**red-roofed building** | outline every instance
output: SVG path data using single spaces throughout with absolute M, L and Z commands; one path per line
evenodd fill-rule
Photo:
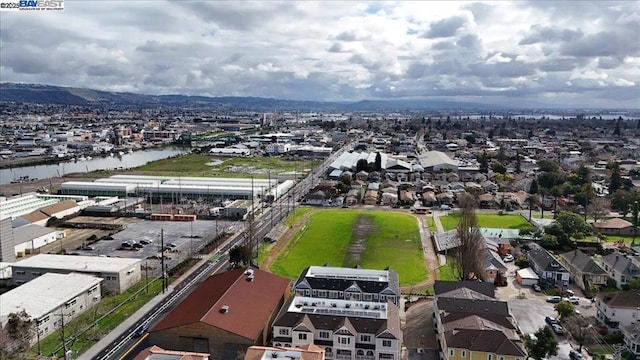
M 150 330 L 149 340 L 151 344 L 175 350 L 210 353 L 212 360 L 221 359 L 234 359 L 244 354 L 247 348 L 253 345 L 266 345 L 273 319 L 290 294 L 290 281 L 267 272 L 252 268 L 247 270 L 237 269 L 211 276 L 195 289 L 192 293 Z

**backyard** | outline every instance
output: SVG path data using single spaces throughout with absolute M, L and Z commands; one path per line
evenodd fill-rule
M 416 219 L 412 215 L 377 211 L 328 210 L 314 213 L 293 237 L 279 255 L 271 269 L 275 274 L 294 279 L 306 267 L 312 265 L 325 265 L 351 267 L 358 265 L 363 268 L 382 269 L 389 267 L 396 271 L 399 275 L 401 285 L 419 284 L 427 279 L 427 272 L 425 267 L 420 236 Z
M 478 227 L 485 228 L 521 229 L 520 228 L 531 226 L 526 219 L 519 215 L 510 215 L 488 214 L 481 213 L 477 215 L 478 223 Z M 450 213 L 446 216 L 441 216 L 440 220 L 445 231 L 452 230 L 456 228 L 458 224 L 460 216 L 458 213 Z

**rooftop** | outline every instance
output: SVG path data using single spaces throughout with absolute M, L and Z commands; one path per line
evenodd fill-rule
M 84 272 L 119 272 L 128 268 L 136 266 L 140 266 L 141 259 L 127 258 L 101 257 L 91 256 L 77 256 L 65 255 L 43 254 L 39 254 L 15 263 L 13 267 L 28 268 L 40 268 L 66 270 Z
M 330 267 L 316 266 L 310 266 L 307 271 L 305 277 L 310 278 L 314 278 L 318 277 L 323 278 L 332 278 L 352 280 L 362 280 L 371 281 L 388 282 L 390 270 L 355 269 L 357 268 Z
M 384 303 L 374 303 L 367 301 L 344 300 L 336 299 L 324 299 L 296 296 L 290 304 L 287 311 L 293 313 L 317 314 L 324 315 L 329 315 L 381 319 L 387 319 L 387 305 Z
M 74 273 L 65 274 L 47 273 L 4 294 L 0 295 L 0 319 L 4 322 L 7 316 L 11 313 L 18 312 L 24 309 L 32 318 L 38 319 L 54 310 L 64 303 L 100 283 L 103 279 L 90 275 Z

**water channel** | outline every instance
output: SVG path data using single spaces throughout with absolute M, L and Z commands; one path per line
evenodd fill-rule
M 34 179 L 43 179 L 62 176 L 66 174 L 75 173 L 85 173 L 100 170 L 123 169 L 133 168 L 147 164 L 149 162 L 163 159 L 190 152 L 188 148 L 168 147 L 167 148 L 142 150 L 138 151 L 112 155 L 104 157 L 94 157 L 89 159 L 83 158 L 74 160 L 68 160 L 55 164 L 50 164 L 18 167 L 14 168 L 0 169 L 0 185 L 8 184 L 21 178 Z

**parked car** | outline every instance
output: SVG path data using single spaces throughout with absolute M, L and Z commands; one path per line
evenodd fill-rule
M 144 245 L 140 243 L 136 242 L 135 243 L 134 242 L 132 246 L 133 248 L 137 248 L 139 249 L 144 247 Z
M 145 245 L 151 244 L 153 242 L 149 240 L 143 240 L 145 239 L 141 240 L 140 239 L 139 243 Z
M 558 324 L 554 324 L 552 325 L 551 326 L 552 330 L 555 334 L 559 335 L 563 335 L 564 333 L 564 329 Z
M 91 246 L 85 246 L 80 249 L 82 250 L 86 250 L 90 251 L 95 250 L 95 247 Z
M 535 292 L 541 292 L 542 290 L 542 288 L 537 284 L 533 284 L 532 287 Z
M 506 262 L 513 262 L 514 260 L 514 258 L 512 254 L 508 254 L 504 257 L 503 261 Z
M 130 242 L 123 242 L 121 245 L 122 248 L 129 248 L 133 247 L 133 244 Z
M 147 330 L 147 326 L 143 325 L 142 325 L 135 330 L 134 337 L 136 338 L 141 337 Z
M 579 305 L 580 301 L 579 297 L 575 296 L 572 296 L 568 298 L 568 301 L 575 305 Z
M 583 356 L 581 354 L 574 350 L 571 350 L 569 354 L 571 360 L 583 360 Z
M 545 322 L 550 325 L 559 324 L 558 320 L 550 316 L 546 316 L 545 318 Z
M 177 247 L 177 244 L 173 243 L 168 243 L 165 245 L 171 248 L 173 248 Z
M 564 291 L 564 295 L 567 296 L 572 297 L 570 296 L 575 296 L 575 295 L 574 291 L 568 289 Z
M 551 296 L 546 299 L 546 302 L 551 303 L 558 303 L 563 300 L 562 299 L 560 296 Z

